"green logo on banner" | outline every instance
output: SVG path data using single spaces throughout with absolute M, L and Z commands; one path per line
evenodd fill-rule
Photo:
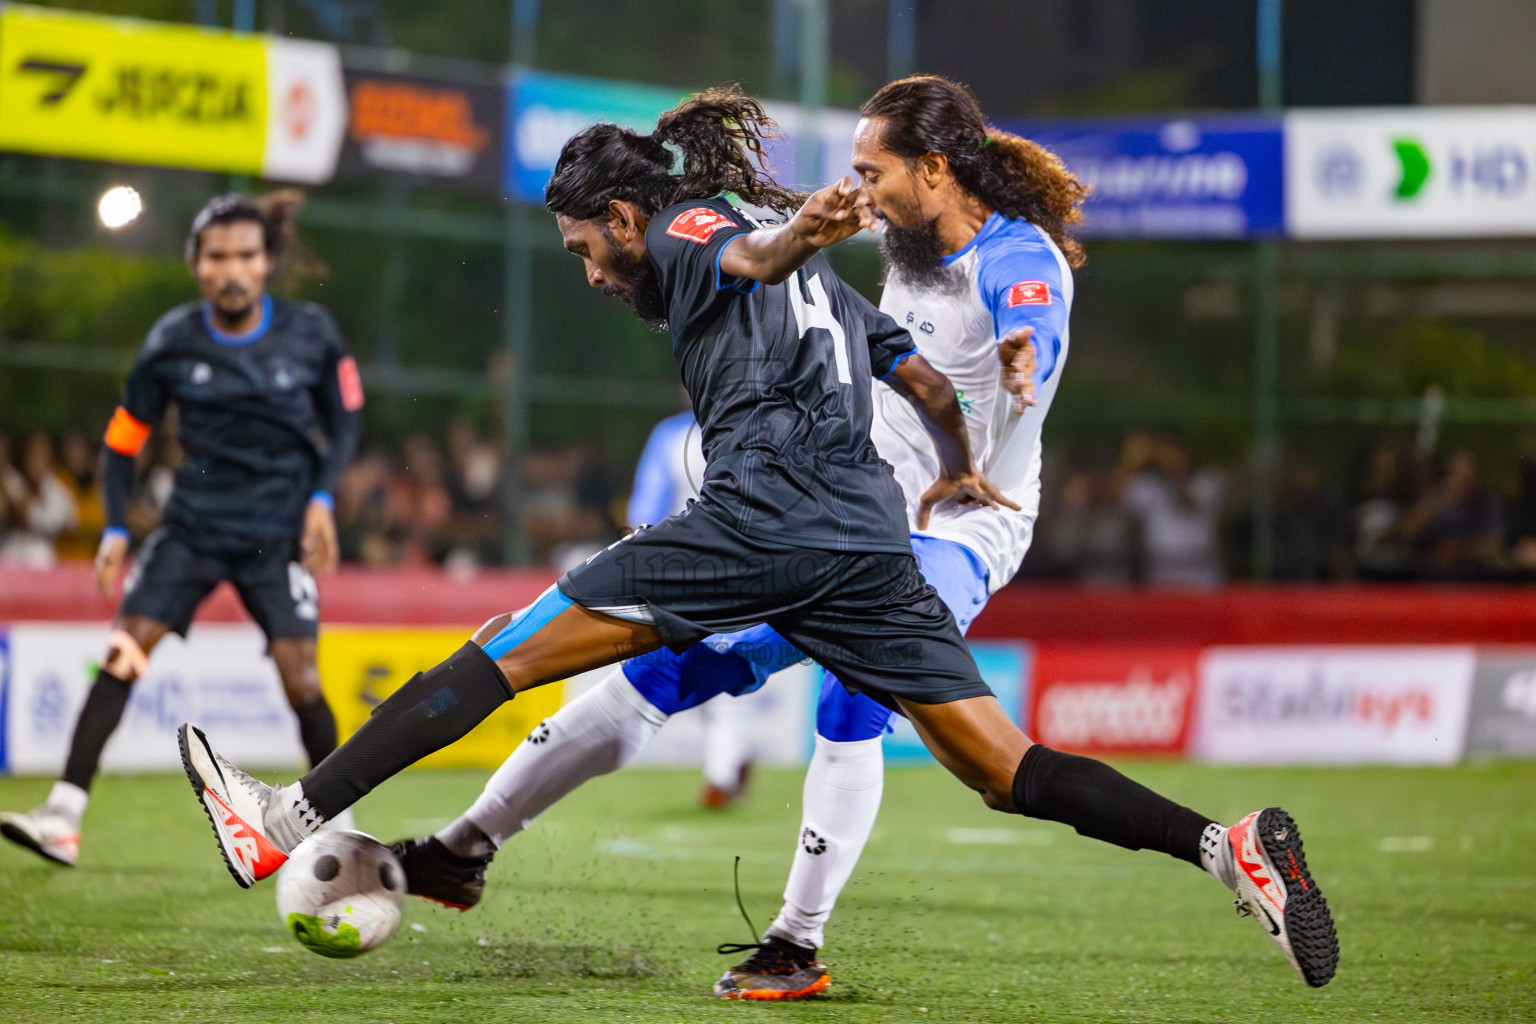
M 1430 160 L 1418 140 L 1406 137 L 1394 139 L 1392 144 L 1402 168 L 1402 176 L 1395 190 L 1395 199 L 1400 200 L 1410 200 L 1416 197 L 1431 174 Z

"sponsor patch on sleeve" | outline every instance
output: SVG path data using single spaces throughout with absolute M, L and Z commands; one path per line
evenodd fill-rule
M 667 235 L 702 244 L 706 242 L 717 230 L 737 226 L 731 219 L 719 211 L 709 207 L 696 207 L 687 210 L 675 217 L 666 230 Z
M 1014 284 L 1009 288 L 1007 302 L 1009 308 L 1031 304 L 1052 305 L 1052 297 L 1049 283 L 1042 281 L 1024 281 Z
M 364 392 L 357 364 L 354 358 L 348 354 L 337 363 L 337 375 L 339 390 L 343 406 L 349 412 L 355 412 L 364 406 Z

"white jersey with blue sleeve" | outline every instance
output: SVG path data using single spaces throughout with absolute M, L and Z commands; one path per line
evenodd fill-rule
M 686 411 L 667 417 L 654 427 L 641 454 L 627 511 L 628 525 L 633 528 L 655 524 L 684 509 L 688 500 L 697 497 L 705 466 L 700 432 L 693 413 Z
M 977 554 L 989 568 L 988 590 L 993 593 L 1015 575 L 1031 542 L 1040 499 L 1041 434 L 1068 352 L 1073 279 L 1065 257 L 1044 230 L 1027 221 L 1006 218 L 994 212 L 971 242 L 946 259 L 951 279 L 918 287 L 891 272 L 879 308 L 909 330 L 924 358 L 952 381 L 959 397 L 976 461 L 994 485 L 1021 507 L 1021 512 L 947 503 L 932 512 L 927 530 L 917 530 L 916 519 L 921 497 L 941 472 L 938 452 L 912 407 L 890 387 L 877 384 L 871 433 L 880 456 L 891 464 L 905 497 L 913 533 L 958 542 Z M 997 339 L 1024 326 L 1032 327 L 1039 360 L 1035 377 L 1037 404 L 1020 415 L 1012 412 L 1012 399 L 1001 387 Z

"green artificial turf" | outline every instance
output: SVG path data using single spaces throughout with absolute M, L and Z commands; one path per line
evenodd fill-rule
M 404 928 L 386 947 L 354 961 L 328 961 L 302 950 L 279 927 L 271 882 L 245 892 L 231 882 L 202 813 L 181 777 L 104 778 L 97 787 L 78 869 L 57 869 L 8 844 L 0 852 L 0 1021 L 424 1022 L 727 1021 L 1499 1021 L 1536 1019 L 1536 763 L 1475 765 L 1447 770 L 1228 770 L 1172 763 L 1132 763 L 1125 770 L 1169 795 L 1227 821 L 1269 802 L 1284 805 L 1300 823 L 1312 867 L 1335 911 L 1344 955 L 1336 981 L 1323 991 L 1308 990 L 1253 921 L 1236 919 L 1219 884 L 1187 865 L 1084 840 L 1062 826 L 996 815 L 937 769 L 892 769 L 877 831 L 835 915 L 824 954 L 835 982 L 827 997 L 810 1003 L 746 1005 L 711 1000 L 708 987 L 726 963 L 713 946 L 749 938 L 732 898 L 732 861 L 740 854 L 743 896 L 760 929 L 774 914 L 798 820 L 800 774 L 761 771 L 746 803 L 721 814 L 699 809 L 693 772 L 629 771 L 590 784 L 510 844 L 493 866 L 487 900 L 463 915 L 412 899 Z M 429 830 L 463 808 L 479 789 L 480 773 L 416 771 L 392 781 L 359 806 L 359 825 L 386 840 Z M 28 808 L 46 794 L 46 780 L 0 779 L 0 808 Z

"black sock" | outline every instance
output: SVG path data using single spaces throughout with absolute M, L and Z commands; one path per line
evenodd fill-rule
M 337 746 L 337 727 L 335 717 L 323 695 L 294 710 L 298 720 L 300 737 L 311 767 L 320 764 Z
M 1014 778 L 1013 795 L 1015 806 L 1023 815 L 1061 822 L 1074 827 L 1079 834 L 1131 849 L 1153 849 L 1201 866 L 1199 853 L 1201 833 L 1213 821 L 1161 796 L 1101 762 L 1036 744 L 1027 751 Z
M 354 735 L 302 778 L 303 794 L 313 809 L 329 820 L 390 777 L 429 754 L 461 738 L 514 695 L 499 667 L 479 646 L 470 641 L 441 664 L 415 676 L 380 705 Z
M 110 674 L 104 669 L 99 669 L 76 724 L 62 780 L 88 791 L 99 766 L 102 749 L 120 723 L 133 685 Z

